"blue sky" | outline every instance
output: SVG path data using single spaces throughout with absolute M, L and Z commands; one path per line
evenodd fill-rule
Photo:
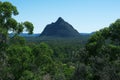
M 41 33 L 47 24 L 49 24 L 56 21 L 58 17 L 62 17 L 65 21 L 69 22 L 72 26 L 80 32 L 80 33 L 83 32 L 89 33 L 100 29 L 108 26 L 117 19 L 120 18 L 120 0 L 0 0 L 3 1 L 8 1 L 12 3 L 12 4 L 16 6 L 19 12 L 19 15 L 14 17 L 18 21 L 20 22 L 29 21 L 33 23 L 35 28 L 34 29 L 34 33 Z

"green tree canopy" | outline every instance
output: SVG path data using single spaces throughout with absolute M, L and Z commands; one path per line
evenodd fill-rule
M 117 20 L 108 27 L 100 30 L 96 32 L 91 37 L 88 41 L 87 45 L 86 43 L 86 48 L 88 52 L 89 56 L 88 58 L 88 62 L 87 62 L 89 66 L 90 66 L 92 70 L 91 69 L 92 75 L 92 80 L 104 80 L 102 79 L 109 80 L 119 80 L 120 78 L 120 74 L 119 76 L 120 70 L 120 66 L 118 61 L 120 61 L 120 19 Z
M 7 38 L 8 32 L 11 31 L 17 34 L 18 34 L 22 32 L 23 32 L 24 29 L 30 33 L 28 34 L 32 34 L 33 32 L 33 28 L 34 28 L 32 23 L 28 21 L 26 21 L 21 23 L 17 22 L 14 18 L 11 17 L 18 15 L 18 12 L 16 7 L 9 2 L 1 2 L 0 0 L 0 39 L 1 37 L 0 43 L 5 43 Z
M 86 46 L 86 47 L 89 52 L 89 53 L 93 55 L 93 54 L 97 55 L 95 54 L 98 53 L 103 46 L 103 45 L 107 45 L 120 46 L 120 19 L 117 19 L 117 20 L 108 27 L 107 27 L 96 32 L 92 35 L 88 41 L 87 45 Z

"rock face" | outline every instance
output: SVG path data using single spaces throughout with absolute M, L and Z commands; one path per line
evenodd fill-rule
M 47 25 L 43 31 L 40 36 L 44 36 L 57 37 L 79 37 L 80 33 L 79 35 L 78 31 L 73 28 L 72 25 L 71 25 L 65 21 L 60 17 L 59 17 L 57 21 L 54 23 L 50 23 L 52 24 Z

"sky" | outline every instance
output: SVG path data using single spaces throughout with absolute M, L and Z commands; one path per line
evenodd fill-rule
M 83 33 L 90 33 L 96 31 L 105 27 L 107 27 L 112 23 L 116 21 L 116 19 L 119 19 L 120 17 L 120 0 L 0 0 L 1 1 L 8 1 L 12 3 L 12 4 L 16 6 L 19 12 L 19 15 L 13 17 L 19 22 L 29 21 L 33 23 L 34 27 L 34 33 L 40 33 L 43 31 L 47 24 L 49 24 L 56 21 L 59 18 L 57 17 L 62 17 L 62 18 L 73 26 L 78 32 Z

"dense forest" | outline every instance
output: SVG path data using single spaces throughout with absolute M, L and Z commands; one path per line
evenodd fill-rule
M 110 26 L 104 28 L 98 31 L 94 32 L 89 38 L 90 39 L 82 37 L 86 40 L 80 39 L 82 40 L 76 39 L 59 39 L 53 40 L 51 39 L 47 41 L 43 40 L 39 41 L 39 40 L 34 41 L 35 38 L 29 40 L 29 38 L 25 38 L 18 35 L 24 31 L 27 31 L 29 35 L 30 34 L 34 33 L 33 32 L 34 27 L 32 23 L 28 21 L 22 22 L 18 22 L 12 17 L 18 15 L 18 12 L 16 7 L 9 2 L 1 2 L 0 0 L 0 80 L 120 80 L 120 19 L 117 19 L 114 23 L 110 24 Z M 15 35 L 11 37 L 8 36 L 10 31 L 11 32 Z

